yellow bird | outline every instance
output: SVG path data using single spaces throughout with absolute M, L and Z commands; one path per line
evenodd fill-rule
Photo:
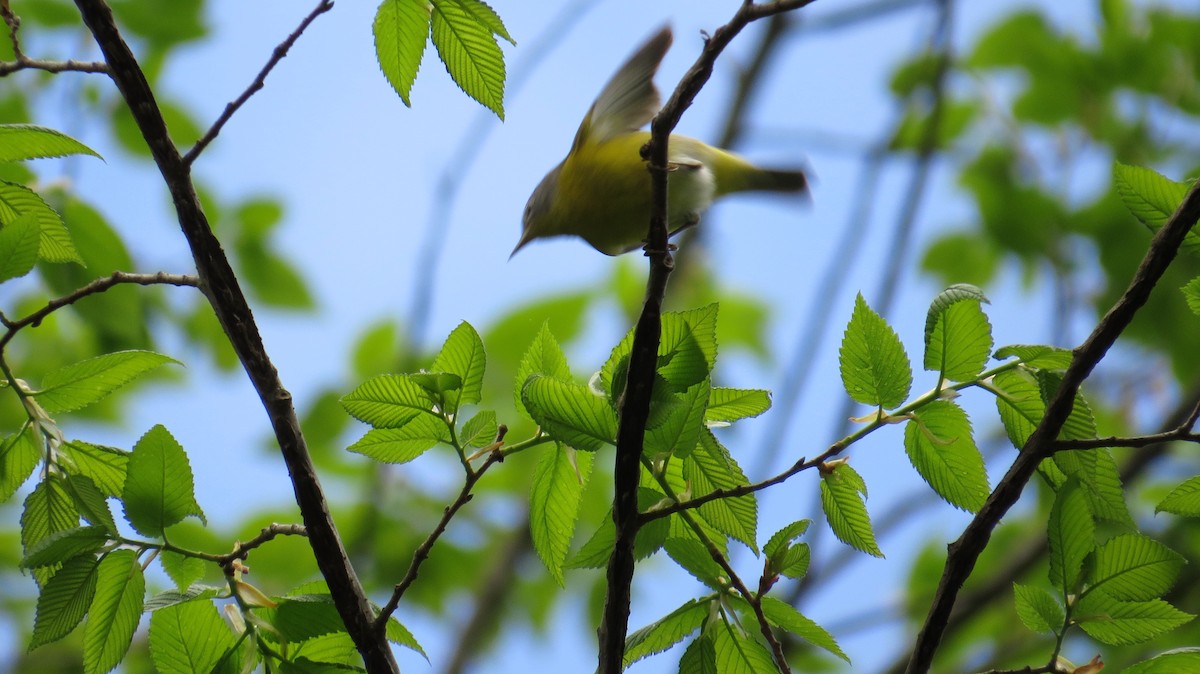
M 651 135 L 642 129 L 662 106 L 653 78 L 673 39 L 668 26 L 649 39 L 612 77 L 584 117 L 567 157 L 544 177 L 529 199 L 524 212 L 522 235 L 512 254 L 535 239 L 569 235 L 579 236 L 603 254 L 618 255 L 643 246 L 651 215 L 651 185 L 645 161 L 639 153 Z M 808 186 L 803 171 L 762 169 L 734 154 L 685 136 L 672 135 L 668 144 L 669 176 L 668 225 L 672 235 L 696 223 L 715 198 L 734 192 L 757 191 L 805 193 Z

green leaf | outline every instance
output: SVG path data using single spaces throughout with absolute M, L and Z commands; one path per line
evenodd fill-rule
M 1140 601 L 1159 598 L 1170 589 L 1186 561 L 1184 557 L 1157 541 L 1140 534 L 1131 533 L 1115 536 L 1097 548 L 1088 586 L 1093 590 L 1100 589 L 1114 599 L 1125 601 Z
M 683 460 L 684 476 L 697 497 L 719 489 L 729 489 L 749 484 L 748 479 L 728 451 L 709 430 L 700 432 L 699 442 L 692 453 Z M 717 499 L 702 504 L 697 510 L 703 519 L 719 531 L 743 543 L 757 554 L 757 501 L 752 493 L 741 496 Z
M 26 275 L 37 262 L 40 233 L 35 212 L 26 212 L 0 227 L 0 282 Z M 0 154 L 4 151 L 0 145 Z
M 434 360 L 430 370 L 434 372 L 446 372 L 457 375 L 461 378 L 462 386 L 458 391 L 446 393 L 449 413 L 455 413 L 461 404 L 476 404 L 481 400 L 484 373 L 486 368 L 486 357 L 482 340 L 476 330 L 468 323 L 464 321 L 455 328 L 447 338 L 441 350 Z
M 377 428 L 367 432 L 362 438 L 347 448 L 349 451 L 361 454 L 380 462 L 400 464 L 414 460 L 426 451 L 441 442 L 449 442 L 450 438 L 445 422 L 430 415 L 420 415 L 411 418 L 397 427 Z
M 379 6 L 373 24 L 373 31 L 377 60 L 384 75 L 406 106 L 411 107 L 410 93 L 419 69 L 430 32 L 430 4 L 421 0 L 383 0 Z
M 458 4 L 466 11 L 472 15 L 477 22 L 486 27 L 494 34 L 504 39 L 515 46 L 516 42 L 507 31 L 500 17 L 491 7 L 481 0 L 457 0 Z
M 1156 231 L 1162 227 L 1182 202 L 1191 186 L 1191 183 L 1171 181 L 1160 174 L 1148 168 L 1114 163 L 1114 186 L 1122 201 L 1132 214 L 1152 230 Z M 1186 235 L 1183 248 L 1195 253 L 1200 252 L 1200 234 L 1193 230 Z
M 277 607 L 270 609 L 259 609 L 255 611 L 265 617 L 286 642 L 296 643 L 327 634 L 346 631 L 330 594 L 300 594 L 290 593 L 288 597 L 280 600 Z
M 481 448 L 494 443 L 498 430 L 496 411 L 486 410 L 479 412 L 463 424 L 459 439 L 460 444 L 465 447 L 474 447 Z
M 429 392 L 413 381 L 412 376 L 387 374 L 373 377 L 360 385 L 341 399 L 342 406 L 351 416 L 376 428 L 400 428 L 421 412 L 433 414 L 437 402 Z
M 837 538 L 848 545 L 865 553 L 882 558 L 883 554 L 877 545 L 865 504 L 867 492 L 866 486 L 860 475 L 846 463 L 838 463 L 831 470 L 821 469 L 821 497 L 822 507 L 831 528 Z
M 991 389 L 996 395 L 996 405 L 1003 425 L 1010 440 L 1015 447 L 1021 448 L 1040 422 L 1045 413 L 1045 405 L 1042 401 L 1040 387 L 1030 371 L 1020 368 L 999 372 L 993 377 Z
M 1200 316 L 1200 277 L 1195 277 L 1182 287 L 1181 289 L 1188 307 L 1194 314 Z
M 593 535 L 566 562 L 565 567 L 570 569 L 587 568 L 602 568 L 607 564 L 615 543 L 615 529 L 611 507 Z M 661 549 L 668 533 L 672 518 L 656 519 L 639 528 L 635 541 L 635 559 L 642 560 Z M 665 495 L 653 489 L 642 487 L 639 491 L 638 498 L 639 512 L 644 512 L 665 499 Z
M 985 366 L 993 345 L 990 324 L 981 307 L 981 302 L 987 301 L 979 289 L 964 285 L 953 286 L 939 294 L 930 308 L 926 324 L 924 366 L 926 370 L 939 372 L 943 378 L 953 381 L 967 381 L 975 379 Z
M 812 620 L 803 615 L 790 604 L 770 596 L 762 596 L 761 601 L 762 611 L 770 624 L 797 636 L 811 644 L 825 650 L 850 664 L 850 659 L 842 650 L 830 633 Z M 750 607 L 742 599 L 737 602 L 744 605 L 744 610 L 749 611 Z
M 64 367 L 49 374 L 44 378 L 42 389 L 34 393 L 36 400 L 51 414 L 77 410 L 99 401 L 137 378 L 166 363 L 179 363 L 172 358 L 149 351 L 121 351 L 84 360 Z
M 1059 434 L 1060 439 L 1093 439 L 1097 436 L 1095 419 L 1089 404 L 1080 391 L 1076 391 L 1073 407 Z M 1062 375 L 1058 372 L 1040 370 L 1034 373 L 1041 388 L 1042 401 L 1047 404 L 1057 393 L 1062 381 Z
M 40 232 L 38 258 L 54 263 L 74 262 L 82 264 L 82 260 L 60 215 L 52 208 L 35 192 L 21 185 L 0 180 L 0 223 L 5 224 L 13 222 L 20 215 L 31 214 L 36 218 Z
M 77 154 L 91 155 L 100 158 L 99 154 L 73 138 L 56 130 L 38 126 L 23 124 L 0 124 L 0 162 L 10 162 L 41 158 L 60 157 Z
M 35 543 L 19 563 L 20 568 L 37 568 L 61 564 L 74 557 L 99 551 L 109 541 L 109 532 L 104 527 L 92 525 L 57 531 Z
M 719 674 L 717 667 L 715 650 L 711 636 L 707 634 L 703 634 L 690 643 L 681 657 L 679 664 L 679 674 Z
M 793 541 L 803 535 L 811 524 L 811 520 L 803 519 L 791 523 L 774 533 L 763 547 L 763 552 L 769 559 L 774 558 L 786 551 Z
M 90 478 L 106 497 L 120 496 L 123 492 L 127 469 L 129 453 L 121 449 L 91 444 L 76 440 L 71 440 L 60 446 L 61 462 L 70 467 L 73 473 Z
M 397 644 L 409 649 L 419 654 L 428 661 L 428 657 L 424 650 L 410 631 L 393 615 L 388 620 L 386 627 L 386 635 L 389 642 Z
M 544 321 L 527 351 L 522 356 L 515 380 L 514 399 L 517 410 L 528 415 L 521 397 L 521 390 L 531 375 L 538 374 L 565 381 L 571 380 L 571 371 L 561 348 L 549 328 L 549 321 Z
M 174 590 L 167 590 L 154 595 L 145 602 L 143 608 L 145 612 L 153 612 L 172 606 L 200 599 L 212 599 L 228 591 L 227 585 L 221 588 L 198 584 L 191 584 L 184 591 Z
M 1177 674 L 1181 672 L 1200 671 L 1200 648 L 1194 647 L 1189 647 L 1171 650 L 1125 668 L 1122 674 Z
M 41 452 L 36 440 L 34 427 L 27 426 L 20 431 L 7 436 L 0 445 L 0 503 L 7 501 L 30 476 L 41 461 Z
M 542 375 L 532 375 L 524 385 L 522 391 L 522 400 L 531 417 L 552 437 L 580 450 L 595 451 L 607 444 L 614 444 L 617 422 L 615 413 L 604 399 L 592 393 L 588 387 L 570 382 L 563 381 Z
M 216 606 L 209 599 L 181 603 L 156 611 L 151 616 L 149 630 L 149 647 L 156 671 L 162 674 L 190 674 L 194 672 L 211 672 L 227 651 L 234 647 L 237 640 L 220 615 Z
M 81 622 L 91 604 L 96 591 L 99 560 L 91 555 L 78 555 L 65 563 L 44 585 L 38 598 L 34 628 L 29 647 L 30 651 L 41 645 L 56 641 L 66 636 Z
M 765 390 L 712 387 L 709 393 L 708 405 L 705 411 L 705 421 L 732 422 L 742 419 L 756 417 L 767 411 L 771 406 L 771 393 Z
M 178 589 L 184 590 L 190 587 L 204 576 L 209 563 L 202 559 L 188 556 L 168 550 L 161 550 L 158 559 L 163 569 L 175 584 Z
M 1010 345 L 998 349 L 994 355 L 995 359 L 1002 360 L 1014 357 L 1031 368 L 1055 370 L 1064 370 L 1070 365 L 1073 356 L 1071 350 L 1043 345 Z
M 1088 635 L 1101 642 L 1110 645 L 1129 645 L 1147 642 L 1190 621 L 1194 616 L 1177 609 L 1161 599 L 1138 602 L 1128 602 L 1118 601 L 1101 592 L 1091 592 L 1081 598 L 1074 615 L 1076 621 Z
M 891 408 L 900 405 L 908 395 L 912 381 L 911 365 L 898 336 L 885 320 L 873 311 L 860 294 L 856 298 L 853 314 L 845 332 L 839 352 L 839 363 L 843 384 L 850 397 L 857 402 L 882 408 Z
M 24 553 L 27 557 L 39 542 L 58 532 L 76 528 L 79 524 L 79 515 L 73 501 L 67 492 L 60 477 L 51 476 L 39 483 L 26 499 L 21 517 L 21 535 Z M 47 575 L 37 576 L 41 582 Z
M 1193 517 L 1200 517 L 1200 474 L 1187 480 L 1176 487 L 1156 506 L 1155 513 L 1166 512 Z
M 1067 477 L 1076 477 L 1085 491 L 1088 501 L 1089 508 L 1095 518 L 1132 528 L 1135 526 L 1125 501 L 1125 494 L 1121 481 L 1119 469 L 1109 450 L 1101 448 L 1097 449 L 1059 452 L 1054 455 L 1053 462 Z
M 692 599 L 657 621 L 631 633 L 627 636 L 624 658 L 625 667 L 646 657 L 665 651 L 699 630 L 708 616 L 712 600 L 704 599 L 700 600 Z
M 662 315 L 661 325 L 662 329 L 656 367 L 658 374 L 669 383 L 673 391 L 683 391 L 708 378 L 715 362 L 717 350 L 716 336 L 718 307 L 715 303 L 701 308 L 683 312 L 667 312 Z
M 117 666 L 128 650 L 142 613 L 145 584 L 141 566 L 133 550 L 122 549 L 111 552 L 101 560 L 97 572 L 96 592 L 89 611 L 89 619 L 84 631 L 84 670 L 86 674 L 104 674 Z
M 935 400 L 913 412 L 910 420 L 906 423 L 904 441 L 906 452 L 913 466 L 927 483 L 947 502 L 963 510 L 974 513 L 982 507 L 990 492 L 990 488 L 982 455 L 974 441 L 970 422 L 965 412 L 952 401 Z
M 186 516 L 194 515 L 204 522 L 204 515 L 194 496 L 194 483 L 192 471 L 184 450 L 166 428 L 160 424 L 147 431 L 135 445 L 129 459 L 127 476 L 122 497 L 126 518 L 136 530 L 146 536 L 161 537 L 166 528 L 179 522 Z
M 563 570 L 578 518 L 582 495 L 591 471 L 593 456 L 556 443 L 553 449 L 543 453 L 534 470 L 530 501 L 530 532 L 535 549 L 553 578 L 562 586 L 564 582 Z
M 67 492 L 71 495 L 82 518 L 92 524 L 102 526 L 111 533 L 116 534 L 117 530 L 116 524 L 107 503 L 105 496 L 90 478 L 82 475 L 68 475 L 64 481 Z
M 1014 583 L 1015 604 L 1018 616 L 1023 624 L 1033 632 L 1050 632 L 1057 633 L 1064 628 L 1065 614 L 1063 607 L 1046 591 L 1040 588 Z
M 659 457 L 674 455 L 682 458 L 688 456 L 696 445 L 702 431 L 705 427 L 705 412 L 710 390 L 710 381 L 705 379 L 676 396 L 671 396 L 670 408 L 663 419 L 656 425 L 648 428 L 644 438 L 643 450 L 647 455 Z
M 1051 509 L 1048 526 L 1049 556 L 1049 576 L 1051 583 L 1065 594 L 1073 594 L 1080 584 L 1083 561 L 1095 546 L 1094 522 L 1088 509 L 1085 495 L 1075 479 L 1070 479 L 1059 489 Z
M 738 626 L 732 625 L 726 619 L 715 624 L 712 630 L 716 668 L 722 674 L 760 674 L 777 671 L 776 665 L 767 649 Z
M 492 111 L 503 121 L 504 115 L 503 102 L 505 79 L 505 66 L 502 53 L 489 27 L 482 25 L 455 0 L 433 0 L 431 28 L 432 41 L 453 80 L 466 94 Z

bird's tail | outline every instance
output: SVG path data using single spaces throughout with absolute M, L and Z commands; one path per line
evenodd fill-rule
M 746 191 L 762 191 L 786 193 L 806 193 L 808 189 L 808 180 L 804 171 L 796 169 L 766 169 L 755 166 L 741 157 L 721 150 L 717 150 L 715 167 L 718 195 Z

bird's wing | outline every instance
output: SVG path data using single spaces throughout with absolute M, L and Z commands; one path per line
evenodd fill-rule
M 621 134 L 638 130 L 653 118 L 660 108 L 661 102 L 659 93 L 653 82 L 653 78 L 665 54 L 672 42 L 672 31 L 668 26 L 663 28 L 652 37 L 613 75 L 589 110 L 577 132 L 573 145 L 573 151 L 585 143 L 596 143 L 603 142 Z

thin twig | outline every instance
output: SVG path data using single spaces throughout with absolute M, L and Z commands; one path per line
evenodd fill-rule
M 107 64 L 100 62 L 90 62 L 70 60 L 62 61 L 35 59 L 20 56 L 14 61 L 0 62 L 0 78 L 21 70 L 39 70 L 52 73 L 71 72 L 96 73 L 105 74 L 110 73 Z
M 963 584 L 970 575 L 993 530 L 1020 495 L 1039 463 L 1053 452 L 1057 437 L 1074 404 L 1074 398 L 1082 383 L 1127 327 L 1146 300 L 1176 255 L 1185 235 L 1200 217 L 1200 182 L 1190 189 L 1179 207 L 1154 237 L 1148 251 L 1125 292 L 1101 320 L 1086 341 L 1074 351 L 1073 358 L 1054 397 L 1048 404 L 1042 421 L 1027 440 L 1017 458 L 958 540 L 949 546 L 945 568 L 928 615 L 916 641 L 906 672 L 916 674 L 928 672 Z
M 600 674 L 621 674 L 630 607 L 631 587 L 635 566 L 634 543 L 638 527 L 637 496 L 644 436 L 649 410 L 661 333 L 661 311 L 667 281 L 675 263 L 668 248 L 667 197 L 668 137 L 710 76 L 716 59 L 733 38 L 751 21 L 811 4 L 812 0 L 781 0 L 760 4 L 745 0 L 731 21 L 716 30 L 706 42 L 703 51 L 651 124 L 651 138 L 643 153 L 648 162 L 652 187 L 652 214 L 645 248 L 649 263 L 646 297 L 634 334 L 625 389 L 621 396 L 614 474 L 614 499 L 613 516 L 616 532 L 613 552 L 607 568 L 607 589 L 602 620 L 598 630 Z
M 328 586 L 336 608 L 368 671 L 375 673 L 399 671 L 384 632 L 374 630 L 374 612 L 341 541 L 304 438 L 290 392 L 286 390 L 266 350 L 252 312 L 225 252 L 211 229 L 190 174 L 190 165 L 185 162 L 171 139 L 154 94 L 139 63 L 117 27 L 110 7 L 102 0 L 74 0 L 111 70 L 111 77 L 121 93 L 169 189 L 181 228 L 190 248 L 205 294 L 269 417 L 281 455 L 286 465 L 317 565 Z
M 238 109 L 247 102 L 249 98 L 264 87 L 266 77 L 284 57 L 307 28 L 317 17 L 333 8 L 333 0 L 320 0 L 315 8 L 303 19 L 295 30 L 273 50 L 272 55 L 253 81 L 239 97 L 226 105 L 225 109 L 209 129 L 183 157 L 184 164 L 190 166 L 200 154 L 217 136 L 223 127 Z
M 440 538 L 457 512 L 474 498 L 473 489 L 475 485 L 491 465 L 503 461 L 503 455 L 499 450 L 502 437 L 494 443 L 482 464 L 476 469 L 468 469 L 465 480 L 457 498 L 443 510 L 443 514 L 435 527 L 414 552 L 409 566 L 403 578 L 395 585 L 391 596 L 376 618 L 376 630 L 383 630 L 390 616 L 397 608 L 402 597 L 416 579 L 421 566 L 428 557 L 433 547 Z
M 246 542 L 239 541 L 235 543 L 233 551 L 227 554 L 219 556 L 216 561 L 223 567 L 227 567 L 236 560 L 245 560 L 251 551 L 281 535 L 307 536 L 307 532 L 304 526 L 300 524 L 285 524 L 273 523 L 267 527 L 264 527 L 257 536 Z
M 65 296 L 50 300 L 45 306 L 18 320 L 10 320 L 0 316 L 0 321 L 8 331 L 0 338 L 0 350 L 15 336 L 19 330 L 29 326 L 37 326 L 51 313 L 91 295 L 100 293 L 120 284 L 155 285 L 166 285 L 199 287 L 199 278 L 191 275 L 170 274 L 163 272 L 148 274 L 116 271 L 108 276 L 99 278 Z

